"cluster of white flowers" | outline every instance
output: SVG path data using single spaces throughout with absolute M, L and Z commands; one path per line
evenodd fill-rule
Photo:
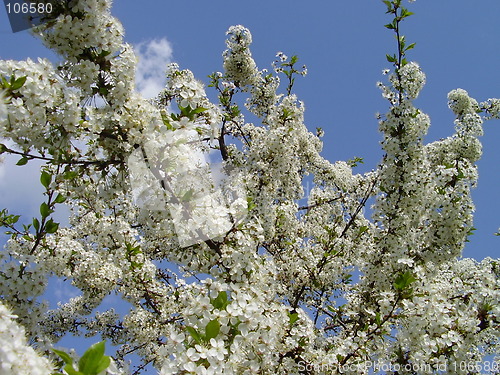
M 393 85 L 400 84 L 402 89 L 406 94 L 410 100 L 416 99 L 417 98 L 425 83 L 426 76 L 421 70 L 418 64 L 414 62 L 410 62 L 403 66 L 399 71 L 399 82 L 394 81 L 395 75 L 391 75 L 390 79 Z
M 25 240 L 18 241 L 10 239 L 5 246 L 5 253 L 0 258 L 2 266 L 0 273 L 0 295 L 8 297 L 7 301 L 9 302 L 14 313 L 17 317 L 19 323 L 23 325 L 30 337 L 40 332 L 39 318 L 44 315 L 47 310 L 47 302 L 40 302 L 37 298 L 43 294 L 47 285 L 47 276 L 46 272 L 43 268 L 36 265 L 36 258 L 30 254 L 32 249 L 32 243 Z M 10 254 L 10 259 L 6 255 Z
M 189 285 L 182 293 L 180 313 L 184 318 L 186 327 L 183 332 L 178 330 L 171 333 L 169 344 L 162 349 L 168 358 L 164 363 L 160 373 L 164 375 L 184 372 L 195 374 L 248 374 L 273 372 L 281 374 L 290 373 L 296 366 L 283 357 L 284 353 L 297 347 L 302 339 L 303 345 L 314 338 L 308 336 L 312 328 L 306 324 L 309 320 L 304 312 L 297 313 L 297 318 L 292 322 L 287 308 L 274 300 L 272 293 L 261 294 L 262 281 L 272 288 L 272 279 L 256 270 L 261 279 L 255 279 L 249 284 L 240 283 L 224 284 L 207 279 L 203 284 Z
M 179 66 L 173 62 L 167 68 L 167 86 L 165 95 L 171 95 L 177 97 L 179 100 L 179 105 L 183 107 L 189 106 L 192 108 L 196 108 L 202 106 L 202 103 L 206 97 L 205 91 L 202 83 L 195 79 L 193 73 L 188 70 L 179 70 Z
M 62 12 L 54 23 L 43 24 L 37 27 L 35 31 L 48 47 L 65 57 L 66 63 L 61 67 L 70 85 L 80 88 L 83 98 L 98 94 L 116 105 L 120 105 L 124 103 L 133 91 L 136 59 L 131 47 L 123 42 L 123 28 L 119 22 L 111 16 L 109 9 L 111 4 L 110 0 L 72 1 L 69 7 L 60 7 Z
M 253 113 L 260 118 L 265 119 L 268 112 L 277 102 L 281 96 L 276 94 L 280 83 L 280 79 L 278 75 L 267 74 L 267 71 L 263 69 L 262 74 L 256 84 L 252 85 L 251 90 L 251 94 L 246 103 L 246 107 Z
M 500 99 L 492 98 L 491 98 L 486 101 L 481 103 L 481 107 L 486 113 L 486 119 L 496 119 L 500 118 Z
M 68 144 L 68 139 L 55 132 L 48 137 L 46 127 L 48 123 L 54 126 L 62 126 L 65 132 L 74 133 L 79 123 L 80 111 L 78 107 L 79 99 L 75 92 L 64 87 L 50 62 L 44 59 L 39 59 L 37 63 L 29 59 L 25 61 L 0 60 L 0 76 L 13 80 L 25 78 L 25 83 L 19 88 L 9 89 L 7 93 L 7 109 L 8 115 L 3 114 L 1 122 L 0 136 L 11 138 L 24 149 L 32 147 L 41 150 L 55 144 Z
M 426 364 L 430 365 L 427 370 L 420 373 L 433 373 L 438 366 L 444 364 L 458 374 L 469 374 L 469 369 L 462 364 L 480 362 L 484 353 L 494 353 L 498 351 L 498 341 L 494 338 L 497 324 L 499 292 L 498 265 L 495 261 L 487 258 L 480 263 L 467 259 L 444 265 L 428 275 L 420 275 L 424 281 L 419 289 L 422 293 L 410 300 L 404 301 L 405 318 L 403 319 L 398 342 L 402 350 L 408 352 L 412 363 L 424 370 Z M 486 345 L 481 348 L 476 347 L 477 340 L 483 341 Z
M 40 356 L 32 347 L 28 345 L 23 327 L 17 324 L 15 320 L 16 316 L 12 314 L 4 304 L 0 302 L 0 373 L 7 375 L 32 374 L 33 375 L 47 375 L 52 374 L 53 366 L 47 359 Z
M 172 63 L 167 68 L 167 82 L 165 90 L 159 95 L 168 99 L 161 104 L 170 105 L 172 100 L 176 101 L 179 108 L 189 108 L 195 110 L 198 108 L 203 108 L 196 115 L 195 120 L 185 117 L 180 120 L 169 119 L 171 126 L 175 128 L 196 127 L 200 130 L 204 130 L 207 128 L 214 134 L 216 134 L 221 121 L 221 115 L 218 107 L 210 102 L 207 98 L 203 84 L 195 78 L 192 72 L 188 70 L 179 70 L 178 64 Z
M 163 374 L 255 374 L 326 373 L 369 374 L 368 362 L 435 366 L 420 373 L 432 373 L 439 365 L 481 360 L 484 354 L 498 350 L 498 301 L 500 294 L 498 261 L 457 260 L 472 229 L 473 204 L 469 192 L 476 182 L 483 119 L 498 117 L 500 102 L 495 98 L 479 104 L 460 88 L 449 93 L 449 105 L 456 116 L 454 136 L 425 145 L 423 139 L 430 125 L 429 117 L 413 105 L 426 80 L 418 64 L 409 62 L 389 77 L 389 85 L 379 84 L 392 107 L 379 121 L 385 155 L 377 170 L 363 174 L 354 173 L 349 162 L 330 162 L 321 157 L 322 142 L 304 126 L 304 104 L 289 90 L 279 95 L 280 74 L 287 75 L 289 86 L 296 71 L 286 70 L 288 57 L 279 52 L 275 73 L 258 70 L 250 51 L 251 33 L 241 25 L 229 28 L 223 72 L 211 76 L 221 102 L 213 105 L 195 75 L 173 63 L 167 69 L 167 85 L 156 100 L 146 101 L 133 91 L 136 59 L 130 47 L 123 42 L 121 25 L 109 14 L 110 0 L 79 0 L 60 7 L 58 18 L 36 28 L 37 34 L 66 60 L 55 70 L 48 61 L 0 62 L 0 72 L 14 88 L 5 87 L 6 117 L 0 101 L 0 135 L 11 139 L 21 149 L 54 156 L 42 175 L 47 200 L 41 208 L 42 218 L 24 230 L 4 219 L 14 232 L 5 249 L 0 270 L 0 296 L 11 306 L 28 337 L 40 347 L 49 348 L 66 334 L 99 335 L 120 346 L 115 357 L 120 369 L 128 354 L 138 354 L 145 364 L 151 363 Z M 39 300 L 46 287 L 48 275 L 70 281 L 80 294 L 50 310 Z M 0 341 L 13 331 L 15 342 L 25 344 L 21 330 L 0 304 Z M 49 226 L 52 211 L 65 199 L 72 212 L 67 228 Z M 110 294 L 129 303 L 128 311 L 96 311 Z M 17 345 L 0 347 L 8 369 L 28 363 L 19 361 Z M 246 94 L 246 107 L 262 124 L 247 123 L 234 96 Z M 363 211 L 373 199 L 372 220 Z M 222 160 L 215 168 L 210 158 L 217 152 Z M 104 99 L 100 106 L 90 100 L 97 95 Z M 109 373 L 126 373 L 114 367 Z M 305 181 L 313 187 L 304 192 Z M 37 373 L 31 369 L 19 373 Z
M 224 53 L 224 66 L 226 79 L 233 82 L 238 87 L 243 87 L 255 83 L 258 77 L 258 73 L 256 65 L 250 53 L 249 47 L 252 42 L 252 37 L 250 31 L 246 28 L 240 25 L 230 27 L 227 33 L 229 37 L 226 42 L 228 48 Z

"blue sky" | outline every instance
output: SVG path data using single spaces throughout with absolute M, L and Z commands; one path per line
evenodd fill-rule
M 331 161 L 363 157 L 366 163 L 357 168 L 362 172 L 375 168 L 382 156 L 375 112 L 387 112 L 388 103 L 382 99 L 376 82 L 385 78 L 380 71 L 390 67 L 384 56 L 397 50 L 395 40 L 391 32 L 382 26 L 391 21 L 382 2 L 377 0 L 339 1 L 256 0 L 249 2 L 222 0 L 204 1 L 115 1 L 112 12 L 124 24 L 126 41 L 135 45 L 142 44 L 143 58 L 155 71 L 150 80 L 141 82 L 149 89 L 161 74 L 166 60 L 178 62 L 180 67 L 192 70 L 198 79 L 208 84 L 207 75 L 222 68 L 222 52 L 225 48 L 225 32 L 231 25 L 242 24 L 251 30 L 253 37 L 252 52 L 259 68 L 270 68 L 277 52 L 282 51 L 289 56 L 296 54 L 308 68 L 308 76 L 297 79 L 294 92 L 306 103 L 305 121 L 311 131 L 320 126 L 325 130 L 323 155 Z M 409 52 L 408 58 L 418 62 L 427 76 L 427 83 L 415 105 L 431 116 L 431 128 L 426 141 L 432 141 L 453 134 L 453 115 L 447 107 L 446 93 L 456 88 L 463 88 L 479 101 L 500 96 L 500 2 L 496 0 L 439 0 L 418 0 L 407 7 L 416 14 L 402 23 L 403 32 L 409 42 L 417 42 L 416 48 Z M 498 197 L 500 182 L 500 120 L 486 122 L 483 139 L 484 155 L 479 164 L 479 183 L 473 194 L 477 209 L 475 223 L 477 230 L 465 249 L 465 256 L 481 259 L 487 256 L 498 257 L 500 238 L 492 235 L 500 226 L 500 201 Z M 42 200 L 36 167 L 16 167 L 8 159 L 0 168 L 0 207 L 35 215 Z M 3 7 L 0 11 L 0 59 L 13 59 L 47 57 L 56 61 L 56 57 L 27 32 L 12 33 Z M 147 49 L 155 39 L 157 48 Z

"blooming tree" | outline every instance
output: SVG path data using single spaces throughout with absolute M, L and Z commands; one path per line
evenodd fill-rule
M 42 161 L 40 181 L 46 191 L 39 216 L 20 226 L 19 216 L 2 210 L 0 220 L 11 236 L 1 254 L 0 285 L 0 372 L 5 374 L 62 372 L 70 374 L 138 373 L 150 363 L 162 374 L 366 374 L 371 371 L 398 374 L 474 374 L 496 369 L 481 360 L 499 350 L 500 262 L 489 258 L 480 262 L 459 257 L 471 231 L 474 207 L 469 192 L 476 182 L 483 120 L 499 117 L 500 100 L 492 99 L 479 103 L 460 88 L 449 93 L 449 106 L 456 116 L 454 136 L 424 145 L 423 140 L 429 125 L 429 117 L 413 105 L 426 80 L 417 63 L 407 61 L 406 54 L 412 47 L 401 33 L 401 22 L 411 14 L 399 0 L 384 1 L 393 20 L 385 26 L 396 34 L 397 52 L 386 57 L 393 66 L 386 84 L 378 83 L 390 107 L 379 119 L 384 158 L 371 173 L 352 174 L 356 161 L 330 163 L 321 156 L 321 132 L 309 133 L 303 122 L 304 107 L 293 92 L 294 77 L 305 74 L 305 68 L 297 68 L 297 58 L 278 53 L 273 72 L 259 70 L 250 52 L 251 33 L 241 25 L 229 28 L 222 72 L 213 73 L 209 86 L 218 92 L 218 103 L 209 101 L 202 83 L 174 64 L 167 67 L 167 85 L 155 100 L 146 100 L 134 91 L 134 70 L 137 62 L 132 47 L 124 42 L 121 24 L 110 15 L 110 0 L 79 0 L 54 3 L 54 14 L 33 32 L 62 58 L 57 66 L 46 60 L 0 61 L 3 95 L 0 135 L 11 142 L 0 146 L 0 152 L 19 156 L 18 166 L 36 159 Z M 103 355 L 103 344 L 96 345 L 75 364 L 72 356 L 54 348 L 60 338 L 68 334 L 99 336 L 117 348 L 111 359 Z M 68 280 L 81 294 L 52 310 L 42 300 L 49 276 Z M 99 310 L 103 300 L 112 293 L 119 296 L 131 307 L 126 314 Z M 68 227 L 57 223 L 52 214 L 63 203 L 72 209 Z M 307 203 L 300 205 L 306 177 L 314 181 Z M 137 368 L 127 369 L 127 359 L 133 353 L 143 360 Z M 368 202 L 374 202 L 369 218 L 365 213 Z

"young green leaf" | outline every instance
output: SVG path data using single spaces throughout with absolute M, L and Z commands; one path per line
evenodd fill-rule
M 414 48 L 416 44 L 417 43 L 412 43 L 405 48 L 405 52 Z
M 359 235 L 363 234 L 364 232 L 368 231 L 369 227 L 367 226 L 361 226 L 358 230 Z
M 16 164 L 16 165 L 21 166 L 26 165 L 28 162 L 28 158 L 26 157 L 22 157 Z
M 386 57 L 387 61 L 393 63 L 397 62 L 397 57 L 395 55 L 391 55 L 387 54 Z
M 207 108 L 199 107 L 191 111 L 191 114 L 196 114 L 201 113 L 208 110 Z
M 401 291 L 402 291 L 408 287 L 411 283 L 412 283 L 417 280 L 416 279 L 410 271 L 407 271 L 403 273 L 400 273 L 394 282 L 394 286 L 396 290 Z
M 96 368 L 96 375 L 101 373 L 103 371 L 108 368 L 111 363 L 111 358 L 108 356 L 103 356 L 98 364 Z
M 297 313 L 288 313 L 289 321 L 290 325 L 292 326 L 297 322 L 299 318 L 299 314 Z
M 223 291 L 221 291 L 216 298 L 211 300 L 211 304 L 213 305 L 215 309 L 222 310 L 224 310 L 228 304 L 228 301 L 227 292 Z
M 201 344 L 202 342 L 202 338 L 201 336 L 194 327 L 186 326 L 186 329 L 191 336 L 195 341 L 197 344 Z
M 381 316 L 379 312 L 377 312 L 375 317 L 375 321 L 378 327 L 379 326 L 381 325 Z
M 207 324 L 205 328 L 205 336 L 207 341 L 213 338 L 217 337 L 220 331 L 220 324 L 217 319 L 214 319 Z
M 54 349 L 51 350 L 60 357 L 61 357 L 63 361 L 67 364 L 72 365 L 73 361 L 73 359 L 66 352 Z
M 52 219 L 49 219 L 45 225 L 45 232 L 49 234 L 53 234 L 53 233 L 57 232 L 57 231 L 59 227 L 59 223 L 54 222 Z
M 26 75 L 15 80 L 11 83 L 10 88 L 12 90 L 16 90 L 22 87 L 26 81 L 27 78 Z
M 391 13 L 393 10 L 391 1 L 387 0 L 383 0 L 384 3 L 387 7 L 387 12 L 385 13 Z
M 42 171 L 41 175 L 40 180 L 43 186 L 44 186 L 47 190 L 52 180 L 52 175 L 45 171 Z
M 3 76 L 1 76 L 1 88 L 4 89 L 8 89 L 10 86 L 9 81 Z
M 181 199 L 182 202 L 188 202 L 193 199 L 194 194 L 194 190 L 192 189 L 188 189 L 190 190 L 186 191 Z
M 64 371 L 69 375 L 88 375 L 74 369 L 72 365 L 68 364 L 64 367 Z
M 105 341 L 102 341 L 91 346 L 83 355 L 80 359 L 78 363 L 79 371 L 87 375 L 96 375 L 108 367 L 110 363 L 110 358 L 104 355 L 105 347 Z
M 40 223 L 38 219 L 37 218 L 33 218 L 33 226 L 37 232 L 38 230 L 39 232 L 40 227 Z
M 43 202 L 40 206 L 40 213 L 43 219 L 49 216 L 53 211 L 54 210 L 51 210 L 46 202 Z
M 66 201 L 66 197 L 64 195 L 60 194 L 58 194 L 54 201 L 54 203 L 59 203 L 57 204 L 64 203 Z

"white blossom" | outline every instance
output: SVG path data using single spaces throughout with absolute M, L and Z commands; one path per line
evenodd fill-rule
M 57 68 L 46 60 L 0 61 L 0 73 L 6 82 L 24 82 L 14 89 L 5 88 L 0 99 L 0 135 L 16 146 L 2 151 L 44 161 L 41 180 L 45 193 L 39 216 L 22 227 L 16 217 L 2 211 L 2 222 L 12 232 L 0 259 L 0 294 L 10 310 L 0 303 L 0 372 L 8 374 L 51 373 L 50 365 L 27 342 L 47 352 L 66 334 L 102 336 L 118 347 L 108 374 L 125 374 L 130 353 L 153 365 L 162 374 L 268 374 L 327 373 L 369 374 L 368 364 L 428 366 L 420 373 L 436 373 L 440 367 L 482 361 L 488 353 L 498 353 L 500 281 L 498 260 L 488 259 L 478 262 L 460 257 L 472 230 L 474 207 L 470 192 L 477 182 L 484 120 L 498 117 L 500 100 L 492 98 L 480 104 L 461 88 L 449 92 L 448 103 L 455 116 L 455 134 L 436 142 L 423 142 L 432 121 L 415 103 L 427 79 L 417 63 L 405 62 L 378 85 L 390 105 L 387 113 L 377 115 L 384 157 L 374 170 L 359 175 L 353 171 L 352 162 L 328 161 L 322 155 L 321 128 L 313 135 L 304 124 L 305 105 L 289 87 L 284 95 L 279 74 L 290 75 L 287 55 L 279 51 L 273 71 L 259 70 L 251 54 L 251 31 L 240 25 L 228 29 L 222 71 L 211 76 L 219 100 L 214 104 L 192 72 L 173 63 L 166 67 L 166 86 L 154 100 L 147 100 L 134 91 L 136 57 L 131 46 L 123 42 L 123 26 L 111 16 L 109 0 L 64 2 L 56 19 L 34 29 L 36 35 L 62 58 Z M 71 283 L 72 295 L 51 308 L 41 299 L 51 278 Z M 56 224 L 54 212 L 64 203 L 70 208 L 69 225 Z M 127 308 L 101 309 L 109 299 L 122 299 Z
M 32 347 L 28 345 L 23 327 L 16 323 L 15 317 L 3 303 L 0 303 L 0 373 L 7 375 L 29 374 L 38 375 L 45 375 L 52 374 L 53 366 L 48 360 L 35 351 Z

